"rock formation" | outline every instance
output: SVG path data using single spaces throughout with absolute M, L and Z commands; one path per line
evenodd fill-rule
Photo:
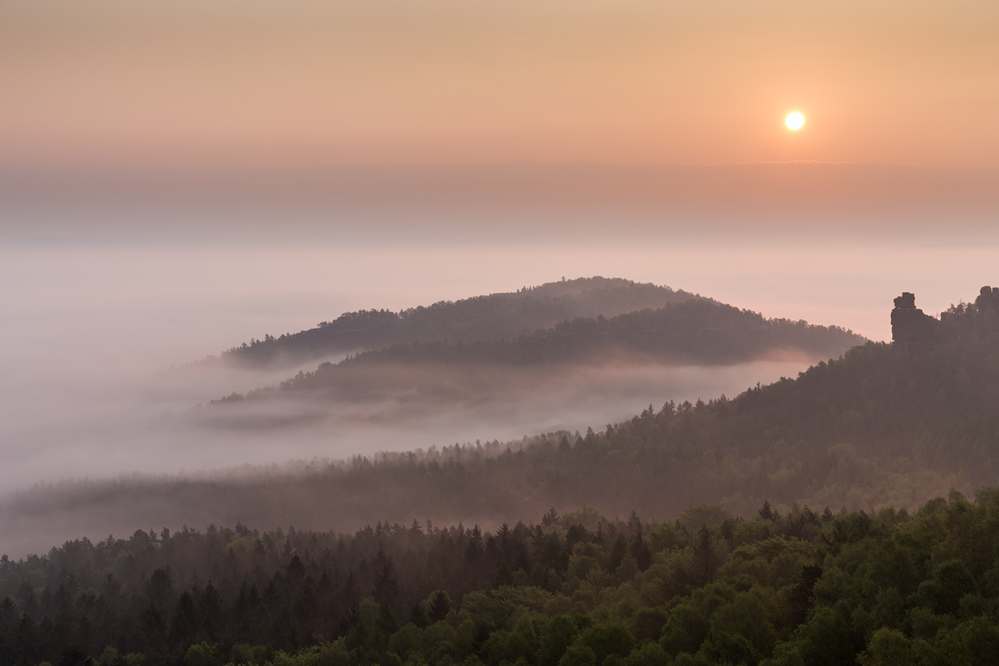
M 975 304 L 980 310 L 987 307 L 999 308 L 999 287 L 994 288 L 987 286 L 983 286 L 980 291 L 980 295 L 976 299 Z
M 924 352 L 933 346 L 939 339 L 939 320 L 926 314 L 915 306 L 915 295 L 905 291 L 901 296 L 894 299 L 895 308 L 891 311 L 892 337 L 892 347 L 897 353 L 908 356 Z

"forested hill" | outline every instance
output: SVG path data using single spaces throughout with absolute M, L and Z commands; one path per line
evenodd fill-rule
M 819 326 L 783 319 L 766 319 L 762 315 L 702 298 L 695 298 L 654 310 L 648 309 L 611 318 L 580 318 L 522 335 L 513 340 L 476 341 L 465 343 L 431 342 L 397 345 L 376 351 L 363 352 L 336 364 L 325 362 L 312 373 L 303 373 L 280 384 L 281 392 L 290 395 L 297 391 L 325 390 L 343 395 L 378 387 L 370 384 L 382 383 L 381 388 L 431 390 L 424 384 L 437 378 L 432 372 L 421 378 L 420 372 L 399 372 L 400 366 L 421 368 L 428 364 L 453 368 L 470 365 L 491 365 L 508 367 L 603 362 L 649 362 L 702 365 L 747 362 L 773 352 L 793 352 L 816 358 L 838 356 L 851 347 L 864 342 L 863 337 L 836 326 Z M 272 395 L 272 390 L 251 392 L 251 398 Z M 239 400 L 238 393 L 225 401 Z M 385 381 L 400 385 L 384 386 Z M 391 372 L 378 372 L 388 366 Z
M 628 421 L 578 437 L 561 434 L 538 438 L 535 445 L 455 450 L 440 459 L 401 456 L 317 470 L 298 480 L 266 481 L 268 503 L 256 502 L 253 482 L 229 494 L 206 486 L 185 491 L 193 504 L 215 507 L 219 519 L 231 523 L 260 511 L 277 525 L 292 517 L 303 487 L 315 496 L 311 505 L 320 515 L 346 514 L 369 520 L 432 516 L 455 521 L 536 513 L 551 505 L 568 508 L 589 504 L 612 515 L 636 510 L 646 515 L 673 515 L 695 502 L 723 503 L 735 512 L 745 512 L 765 501 L 865 508 L 885 505 L 914 506 L 954 486 L 970 489 L 999 481 L 999 314 L 993 304 L 955 306 L 941 315 L 944 342 L 926 353 L 907 358 L 885 343 L 870 343 L 850 349 L 841 359 L 815 365 L 799 377 L 752 389 L 734 398 L 652 408 Z M 121 489 L 126 496 L 140 491 Z
M 190 523 L 320 526 L 350 529 L 380 520 L 405 523 L 429 517 L 444 522 L 511 521 L 536 515 L 553 505 L 564 511 L 590 505 L 609 515 L 624 515 L 633 510 L 648 516 L 672 517 L 694 503 L 720 503 L 743 516 L 769 499 L 775 506 L 799 503 L 854 509 L 884 506 L 913 507 L 954 487 L 969 491 L 999 479 L 999 312 L 986 303 L 956 306 L 940 316 L 945 340 L 925 354 L 906 358 L 880 342 L 852 348 L 842 359 L 816 365 L 797 377 L 750 390 L 734 398 L 650 408 L 630 420 L 580 434 L 556 433 L 518 442 L 451 447 L 431 453 L 389 454 L 373 460 L 358 458 L 347 463 L 315 464 L 304 470 L 235 479 L 145 481 L 132 479 L 23 493 L 3 506 L 2 519 L 14 530 L 51 511 L 63 517 L 97 515 L 111 505 L 135 515 L 177 516 Z
M 365 349 L 377 349 L 395 344 L 432 341 L 461 341 L 510 339 L 526 331 L 548 328 L 566 319 L 601 316 L 612 317 L 620 314 L 682 302 L 695 298 L 694 294 L 648 283 L 639 283 L 619 278 L 604 278 L 599 276 L 548 283 L 511 292 L 474 297 L 453 302 L 445 301 L 395 312 L 384 310 L 364 310 L 342 314 L 335 320 L 321 323 L 314 329 L 255 340 L 224 352 L 221 357 L 224 361 L 258 366 L 280 360 L 295 362 L 335 353 Z
M 0 664 L 85 663 L 88 655 L 102 654 L 102 664 L 194 665 L 461 664 L 761 666 L 994 663 L 998 647 L 999 492 L 981 489 L 972 504 L 956 489 L 995 486 L 999 473 L 999 299 L 982 297 L 942 313 L 935 340 L 911 355 L 871 342 L 793 378 L 707 403 L 667 405 L 581 436 L 558 433 L 519 443 L 466 446 L 240 478 L 146 482 L 133 478 L 35 495 L 25 492 L 3 505 L 4 530 L 44 521 L 48 512 L 64 517 L 109 510 L 177 516 L 208 529 L 134 533 L 130 539 L 82 540 L 18 561 L 0 559 Z M 654 520 L 607 520 L 635 511 Z M 539 526 L 518 523 L 545 514 Z

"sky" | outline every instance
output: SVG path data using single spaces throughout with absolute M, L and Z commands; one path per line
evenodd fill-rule
M 574 0 L 489 2 L 377 0 L 206 0 L 96 1 L 6 0 L 0 9 L 0 161 L 8 165 L 285 167 L 339 164 L 433 164 L 563 162 L 709 164 L 805 160 L 935 167 L 999 167 L 999 5 L 989 0 L 692 1 Z M 805 115 L 805 127 L 792 133 L 782 121 L 793 110 Z
M 635 395 L 580 411 L 449 422 L 404 440 L 395 432 L 330 438 L 209 440 L 162 425 L 198 402 L 277 381 L 278 377 L 177 374 L 170 369 L 263 335 L 294 332 L 359 308 L 402 308 L 597 274 L 669 285 L 773 316 L 846 326 L 874 340 L 888 339 L 891 299 L 905 289 L 932 315 L 999 282 L 999 6 L 994 0 L 699 1 L 236 0 L 96 1 L 2 0 L 0 9 L 0 398 L 0 493 L 42 481 L 132 472 L 157 473 L 401 447 L 528 434 L 547 427 L 598 427 L 669 399 L 708 398 L 797 372 L 796 364 L 637 379 Z M 791 111 L 805 116 L 800 131 L 784 125 Z

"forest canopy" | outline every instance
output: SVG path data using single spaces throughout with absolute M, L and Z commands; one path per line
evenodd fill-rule
M 0 558 L 0 666 L 49 663 L 159 666 L 412 664 L 645 666 L 905 664 L 967 666 L 990 663 L 999 648 L 999 564 L 999 490 L 984 489 L 970 502 L 956 491 L 923 505 L 914 515 L 896 510 L 835 514 L 800 506 L 783 515 L 766 503 L 746 521 L 712 507 L 695 507 L 673 522 L 608 520 L 591 509 L 561 515 L 551 508 L 538 523 L 503 525 L 494 531 L 462 526 L 379 524 L 351 534 L 294 530 L 261 532 L 244 527 L 134 533 L 129 539 L 80 540 L 16 562 Z

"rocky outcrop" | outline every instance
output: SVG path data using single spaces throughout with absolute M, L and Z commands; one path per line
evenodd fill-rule
M 975 304 L 980 310 L 987 307 L 999 308 L 999 287 L 995 287 L 983 286 L 980 291 L 980 295 L 976 299 Z
M 907 356 L 925 352 L 939 341 L 940 333 L 940 322 L 935 318 L 926 314 L 915 306 L 915 297 L 913 293 L 905 292 L 900 296 L 894 299 L 895 308 L 891 312 L 892 336 L 892 347 L 896 352 Z

